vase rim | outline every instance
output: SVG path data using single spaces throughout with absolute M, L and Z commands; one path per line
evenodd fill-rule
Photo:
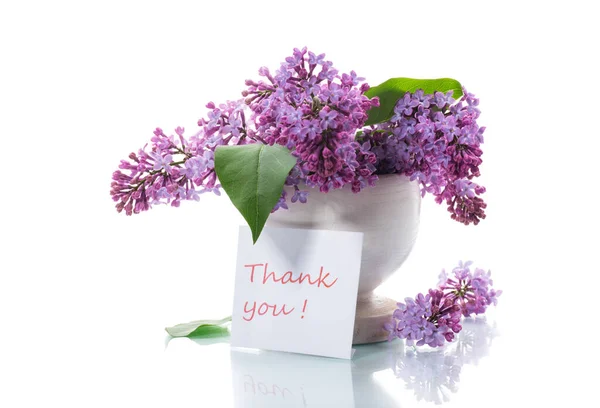
M 375 186 L 368 186 L 361 190 L 358 194 L 362 194 L 373 190 L 378 187 L 380 182 L 387 184 L 395 177 L 399 178 L 401 183 L 412 183 L 409 177 L 403 174 L 393 173 L 384 174 L 378 175 L 378 179 L 376 182 Z M 311 193 L 315 192 L 322 193 L 315 187 L 306 185 L 306 184 L 302 182 L 298 185 L 302 189 L 307 189 Z M 324 194 L 329 194 L 336 191 L 341 191 L 348 190 L 352 187 L 350 184 L 345 184 L 342 188 L 329 190 L 329 193 Z M 289 188 L 293 186 L 284 186 Z

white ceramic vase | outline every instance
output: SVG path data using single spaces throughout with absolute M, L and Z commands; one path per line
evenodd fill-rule
M 396 301 L 373 294 L 373 290 L 398 270 L 409 254 L 415 242 L 418 230 L 420 210 L 420 194 L 418 184 L 409 180 L 406 176 L 392 174 L 380 176 L 376 186 L 366 188 L 356 195 L 348 188 L 330 191 L 326 195 L 310 188 L 308 203 L 290 205 L 288 211 L 278 211 L 270 215 L 266 225 L 273 227 L 281 227 L 363 232 L 364 236 L 356 318 L 354 334 L 354 344 L 370 343 L 387 339 L 387 334 L 383 329 L 383 324 L 388 321 L 396 305 Z M 293 189 L 288 189 L 289 198 L 293 193 Z

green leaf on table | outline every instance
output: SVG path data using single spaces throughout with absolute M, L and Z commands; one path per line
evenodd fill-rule
M 432 94 L 438 91 L 443 92 L 453 91 L 453 98 L 457 99 L 463 95 L 461 84 L 456 80 L 450 78 L 428 79 L 401 78 L 391 78 L 379 85 L 369 89 L 364 94 L 370 98 L 379 97 L 380 106 L 371 108 L 368 113 L 368 119 L 365 124 L 371 125 L 387 121 L 393 116 L 393 111 L 397 101 L 404 96 L 406 92 L 414 92 L 422 88 L 425 94 Z
M 220 183 L 232 202 L 240 212 L 247 222 L 251 230 L 254 243 L 257 241 L 269 215 L 281 196 L 284 183 L 290 171 L 296 163 L 296 158 L 292 156 L 288 149 L 279 145 L 250 144 L 238 146 L 219 146 L 215 152 L 215 169 Z
M 227 335 L 229 331 L 226 327 L 223 327 L 224 324 L 231 321 L 231 316 L 230 316 L 220 320 L 200 320 L 165 328 L 168 334 L 174 337 L 218 337 Z

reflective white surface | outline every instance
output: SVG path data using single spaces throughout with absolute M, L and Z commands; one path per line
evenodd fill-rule
M 579 394 L 568 388 L 577 373 L 561 376 L 556 370 L 564 370 L 566 366 L 555 357 L 536 361 L 536 357 L 526 357 L 536 352 L 524 344 L 516 345 L 506 338 L 499 324 L 483 318 L 465 320 L 464 327 L 456 341 L 441 349 L 415 349 L 398 340 L 357 347 L 353 359 L 348 361 L 276 352 L 249 350 L 231 350 L 226 339 L 174 339 L 168 342 L 164 358 L 169 362 L 173 377 L 189 380 L 189 376 L 199 378 L 197 389 L 210 396 L 230 395 L 222 402 L 223 406 L 246 407 L 316 407 L 329 406 L 352 407 L 400 407 L 423 406 L 476 407 L 485 402 L 486 406 L 500 407 L 509 404 L 537 404 L 564 401 L 592 402 L 582 389 Z M 185 368 L 180 362 L 189 361 L 203 362 L 198 366 Z M 192 392 L 183 387 L 178 390 L 185 393 Z
M 232 351 L 231 356 L 233 379 L 233 393 L 236 407 L 267 406 L 289 406 L 300 407 L 325 406 L 364 407 L 368 406 L 397 407 L 403 396 L 409 402 L 415 400 L 438 403 L 451 401 L 451 394 L 459 392 L 461 371 L 464 365 L 477 365 L 482 358 L 488 355 L 497 330 L 484 320 L 467 321 L 456 342 L 440 350 L 420 350 L 405 346 L 403 341 L 357 346 L 353 360 L 346 361 L 272 352 Z M 414 398 L 396 392 L 395 387 L 413 391 Z M 209 342 L 203 341 L 197 343 L 204 344 Z
M 465 408 L 496 407 L 597 406 L 599 257 L 598 118 L 597 88 L 599 27 L 593 1 L 399 1 L 344 2 L 308 0 L 293 3 L 277 1 L 180 2 L 107 0 L 95 1 L 0 1 L 0 161 L 2 168 L 0 211 L 0 406 L 15 408 L 48 407 L 221 407 L 302 404 L 312 406 L 418 407 L 436 405 Z M 505 291 L 483 325 L 467 326 L 459 341 L 441 353 L 411 355 L 397 342 L 360 347 L 350 363 L 284 354 L 236 354 L 226 341 L 171 340 L 166 348 L 164 327 L 201 318 L 220 318 L 231 314 L 236 233 L 242 219 L 224 197 L 203 196 L 200 203 L 183 203 L 180 209 L 161 207 L 131 218 L 115 212 L 109 193 L 111 175 L 122 158 L 146 144 L 155 127 L 194 129 L 206 102 L 238 98 L 246 78 L 256 78 L 259 66 L 274 68 L 297 46 L 326 53 L 341 72 L 355 71 L 373 86 L 391 77 L 456 78 L 480 98 L 481 124 L 486 126 L 481 182 L 487 188 L 488 218 L 475 228 L 456 224 L 430 196 L 422 199 L 421 222 L 415 247 L 399 272 L 379 288 L 381 294 L 398 299 L 429 289 L 442 268 L 452 268 L 460 258 L 492 271 L 496 287 Z

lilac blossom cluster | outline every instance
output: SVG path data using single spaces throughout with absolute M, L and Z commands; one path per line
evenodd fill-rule
M 251 118 L 256 125 L 256 136 L 265 143 L 272 145 L 276 143 L 288 147 L 299 161 L 286 180 L 286 185 L 293 186 L 295 192 L 290 201 L 306 202 L 307 191 L 301 191 L 299 185 L 306 185 L 324 192 L 350 185 L 354 193 L 369 185 L 375 185 L 375 155 L 355 141 L 355 134 L 364 124 L 367 119 L 367 111 L 378 104 L 378 99 L 370 99 L 363 93 L 369 88 L 355 72 L 339 74 L 330 61 L 325 60 L 325 54 L 317 55 L 305 49 L 294 49 L 293 56 L 287 58 L 274 75 L 264 66 L 258 71 L 266 80 L 257 81 L 247 80 L 248 89 L 243 93 L 252 112 Z M 286 207 L 284 194 L 278 206 Z
M 389 340 L 396 338 L 406 339 L 408 345 L 439 347 L 453 340 L 455 336 L 462 328 L 460 323 L 461 317 L 484 313 L 489 305 L 496 305 L 498 296 L 503 292 L 492 288 L 493 283 L 490 272 L 486 272 L 478 268 L 472 273 L 470 269 L 471 262 L 461 263 L 453 271 L 454 277 L 449 277 L 444 270 L 441 274 L 438 287 L 429 291 L 426 295 L 420 293 L 414 298 L 406 298 L 404 303 L 399 302 L 391 321 L 384 326 L 385 330 L 389 332 Z
M 121 160 L 118 170 L 114 172 L 111 187 L 111 194 L 119 212 L 124 210 L 127 215 L 147 210 L 154 204 L 170 204 L 177 208 L 182 200 L 199 200 L 202 193 L 211 192 L 221 195 L 214 168 L 214 151 L 217 146 L 229 144 L 243 144 L 246 131 L 243 100 L 235 102 L 230 102 L 217 106 L 212 102 L 206 105 L 209 110 L 208 118 L 198 120 L 199 130 L 187 139 L 184 135 L 185 129 L 180 127 L 175 129 L 175 134 L 167 136 L 159 127 L 154 132 L 149 151 L 142 149 L 129 155 L 129 160 Z
M 208 118 L 198 120 L 199 130 L 189 138 L 185 138 L 183 128 L 177 128 L 174 135 L 167 136 L 160 128 L 155 130 L 149 151 L 142 149 L 129 155 L 129 160 L 122 160 L 118 170 L 114 172 L 111 193 L 119 212 L 124 211 L 129 215 L 150 209 L 153 204 L 168 203 L 177 207 L 182 200 L 198 200 L 202 193 L 209 191 L 220 194 L 214 169 L 214 150 L 221 145 L 237 145 L 253 143 L 279 144 L 288 147 L 298 162 L 287 177 L 286 184 L 295 187 L 290 201 L 306 203 L 309 191 L 299 189 L 301 185 L 317 188 L 323 192 L 349 185 L 355 193 L 376 181 L 375 154 L 366 150 L 354 140 L 355 132 L 365 124 L 369 108 L 379 105 L 377 99 L 370 99 L 363 94 L 368 88 L 354 71 L 340 74 L 322 54 L 317 55 L 304 49 L 296 49 L 273 75 L 265 66 L 258 73 L 269 81 L 246 81 L 247 88 L 242 94 L 246 99 L 217 106 L 212 102 L 208 104 Z M 273 211 L 287 207 L 287 195 L 285 190 Z
M 476 121 L 480 113 L 478 108 L 479 100 L 463 89 L 464 95 L 456 102 L 452 97 L 452 91 L 445 93 L 424 94 L 422 90 L 406 94 L 396 102 L 392 119 L 365 130 L 359 138 L 365 150 L 373 151 L 377 158 L 377 174 L 398 173 L 405 174 L 413 180 L 418 180 L 422 186 L 422 194 L 432 193 L 438 203 L 446 202 L 452 218 L 467 225 L 471 223 L 476 224 L 485 217 L 486 203 L 478 196 L 485 192 L 485 188 L 471 180 L 480 175 L 479 167 L 481 160 L 484 127 L 479 127 Z

